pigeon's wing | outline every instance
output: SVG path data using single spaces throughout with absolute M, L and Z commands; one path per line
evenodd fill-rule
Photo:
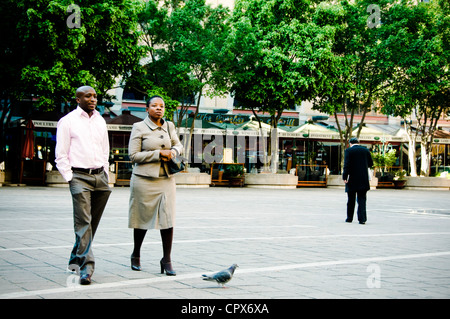
M 228 282 L 231 278 L 232 277 L 229 271 L 225 270 L 226 271 L 221 271 L 217 273 L 212 277 L 219 283 L 224 283 Z
M 203 280 L 212 281 L 216 281 L 215 278 L 214 278 L 211 276 L 210 276 L 203 274 L 202 277 L 203 275 Z

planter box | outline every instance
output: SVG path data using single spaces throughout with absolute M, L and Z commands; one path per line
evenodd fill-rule
M 342 179 L 342 175 L 328 175 L 327 184 L 328 187 L 345 187 L 345 184 Z M 372 178 L 369 183 L 370 183 L 370 186 L 371 190 L 375 190 L 378 183 L 378 178 L 372 176 Z
M 269 188 L 296 189 L 297 187 L 298 177 L 294 175 L 288 174 L 261 173 L 259 174 L 245 174 L 245 186 L 255 188 Z
M 335 186 L 340 187 L 345 187 L 345 184 L 342 179 L 342 175 L 328 175 L 327 184 L 327 186 L 331 187 Z
M 407 181 L 405 180 L 394 180 L 393 182 L 395 190 L 396 189 L 401 189 L 405 187 Z
M 376 189 L 378 182 L 378 178 L 374 176 L 372 176 L 372 178 L 369 182 L 371 190 L 372 190 Z
M 211 186 L 226 186 L 230 187 L 237 186 L 241 187 L 244 186 L 244 181 L 245 177 L 241 176 L 242 177 L 229 177 L 232 169 L 231 168 L 238 165 L 242 166 L 242 171 L 233 171 L 237 174 L 242 174 L 244 167 L 244 163 L 212 163 L 210 168 L 211 182 Z
M 109 178 L 108 182 L 110 187 L 114 187 L 116 182 L 116 173 L 110 171 L 109 174 Z
M 48 187 L 69 187 L 69 185 L 62 176 L 57 170 L 53 170 L 51 171 L 47 171 L 46 174 L 45 182 Z M 109 186 L 114 188 L 114 184 L 116 180 L 116 176 L 114 172 L 109 172 Z
M 414 177 L 408 176 L 406 177 L 405 177 L 407 181 L 405 188 L 408 189 L 421 189 L 421 188 L 425 189 L 448 190 L 450 189 L 450 179 L 438 177 Z
M 47 186 L 52 187 L 68 187 L 69 185 L 64 179 L 60 173 L 56 170 L 54 170 L 46 172 L 46 177 L 45 182 Z
M 178 188 L 207 188 L 210 186 L 211 182 L 211 177 L 208 173 L 204 173 L 181 172 L 174 175 L 175 177 L 176 184 Z

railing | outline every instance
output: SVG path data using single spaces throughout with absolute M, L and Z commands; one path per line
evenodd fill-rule
M 244 184 L 244 177 L 233 178 L 229 178 L 223 175 L 225 170 L 226 165 L 242 165 L 244 168 L 244 163 L 212 163 L 210 168 L 211 180 L 211 185 L 214 186 L 241 186 L 241 188 Z M 217 168 L 213 167 L 216 166 Z M 236 185 L 233 184 L 236 183 Z
M 325 187 L 327 187 L 328 171 L 328 165 L 296 165 L 296 174 L 298 177 L 298 182 L 297 186 Z
M 115 185 L 122 186 L 127 186 L 131 183 L 130 182 L 132 171 L 132 162 L 130 161 L 115 161 L 115 168 L 116 180 Z
M 19 184 L 26 183 L 40 185 L 45 185 L 46 165 L 47 161 L 43 160 L 37 159 L 28 160 L 22 159 L 20 165 L 20 169 Z
M 395 171 L 403 170 L 403 166 L 391 166 L 387 167 L 375 167 L 374 172 L 374 176 L 378 178 L 377 188 L 395 188 L 394 178 L 395 176 Z

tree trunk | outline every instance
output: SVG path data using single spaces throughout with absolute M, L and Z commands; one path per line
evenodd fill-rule
M 283 112 L 283 110 L 281 110 L 276 113 L 277 114 L 272 116 L 272 120 L 271 141 L 271 172 L 273 173 L 277 173 L 278 169 L 279 157 L 279 145 L 278 130 L 277 126 Z
M 184 144 L 185 156 L 188 160 L 187 166 L 189 167 L 189 165 L 191 158 L 191 142 L 194 130 L 195 125 L 195 121 L 199 112 L 199 108 L 200 100 L 202 96 L 202 92 L 200 90 L 197 103 L 196 110 L 194 114 L 193 121 L 192 121 L 188 137 L 187 137 L 185 142 Z
M 334 114 L 339 134 L 340 140 L 340 159 L 339 168 L 341 172 L 343 169 L 344 160 L 345 148 L 345 143 L 343 133 L 341 129 L 340 124 L 337 117 L 337 113 L 335 112 Z
M 278 131 L 277 127 L 273 127 L 271 131 L 271 172 L 273 173 L 277 173 L 278 165 L 278 158 L 279 154 L 278 150 L 279 146 L 278 139 Z
M 416 134 L 413 134 L 412 131 L 411 124 L 405 124 L 408 122 L 405 118 L 404 121 L 404 125 L 407 135 L 409 145 L 408 148 L 408 156 L 410 164 L 411 169 L 410 170 L 410 176 L 416 177 L 417 176 L 416 155 Z
M 252 106 L 252 111 L 254 115 L 258 122 L 260 133 L 260 143 L 257 144 L 260 145 L 262 144 L 262 150 L 259 150 L 262 152 L 263 156 L 263 171 L 267 171 L 268 169 L 268 160 L 265 136 L 262 128 L 261 121 L 254 108 Z
M 427 142 L 428 138 L 426 137 L 422 137 L 421 142 L 421 175 L 426 177 L 429 176 L 430 161 L 431 153 L 428 149 L 428 144 L 432 144 Z

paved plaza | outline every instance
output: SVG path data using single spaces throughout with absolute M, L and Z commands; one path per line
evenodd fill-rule
M 141 298 L 172 299 L 364 299 L 399 299 L 450 298 L 450 191 L 376 189 L 368 193 L 368 222 L 364 225 L 358 224 L 356 216 L 353 223 L 345 223 L 346 211 L 346 194 L 342 188 L 265 189 L 214 187 L 203 189 L 177 188 L 177 218 L 172 255 L 173 264 L 178 276 L 172 277 L 159 274 L 159 263 L 162 253 L 159 231 L 148 231 L 141 253 L 142 272 L 131 271 L 130 256 L 133 245 L 132 230 L 127 228 L 129 187 L 114 188 L 97 232 L 93 247 L 96 260 L 96 268 L 91 286 L 79 286 L 77 276 L 67 272 L 67 262 L 74 240 L 71 197 L 68 188 L 32 187 L 1 187 L 0 195 L 0 299 L 137 299 Z M 232 280 L 223 288 L 213 282 L 203 281 L 200 277 L 228 267 L 234 263 L 239 265 Z

